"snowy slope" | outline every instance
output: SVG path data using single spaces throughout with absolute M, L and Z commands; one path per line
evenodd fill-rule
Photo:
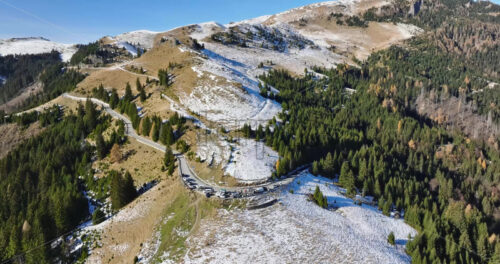
M 317 64 L 323 67 L 325 63 L 318 64 L 319 56 L 324 56 L 329 59 L 331 65 L 335 58 L 332 58 L 332 52 L 328 50 L 335 46 L 335 53 L 344 55 L 335 57 L 340 63 L 339 57 L 343 57 L 343 60 L 349 62 L 349 55 L 353 55 L 360 59 L 366 58 L 371 52 L 409 38 L 422 32 L 422 30 L 416 26 L 399 23 L 399 24 L 371 22 L 368 28 L 341 26 L 336 25 L 335 21 L 328 16 L 333 13 L 340 13 L 346 16 L 360 15 L 370 8 L 378 8 L 390 4 L 391 0 L 339 0 L 337 1 L 330 1 L 313 4 L 289 10 L 278 14 L 260 17 L 226 25 L 227 28 L 235 27 L 240 28 L 248 25 L 259 26 L 264 25 L 268 27 L 277 29 L 290 28 L 297 34 L 311 41 L 325 52 L 314 52 L 311 57 L 315 59 L 311 64 Z
M 128 42 L 119 41 L 115 43 L 116 46 L 120 48 L 123 48 L 128 51 L 131 55 L 136 56 L 137 56 L 138 52 L 136 47 L 128 43 Z
M 139 31 L 134 31 L 121 34 L 116 36 L 111 39 L 113 39 L 119 43 L 125 43 L 127 42 L 135 46 L 138 46 L 144 49 L 150 49 L 153 47 L 154 43 L 154 39 L 159 32 L 150 31 L 146 30 L 137 30 Z
M 412 259 L 404 253 L 404 247 L 409 235 L 416 236 L 416 231 L 400 220 L 384 216 L 373 207 L 354 205 L 352 200 L 341 195 L 339 188 L 332 186 L 332 180 L 315 177 L 307 173 L 302 173 L 293 183 L 282 192 L 279 199 L 281 203 L 264 209 L 256 210 L 233 211 L 220 210 L 217 220 L 203 220 L 198 234 L 189 238 L 187 242 L 189 249 L 183 259 L 184 263 L 410 263 Z M 334 200 L 340 208 L 336 211 L 330 211 L 319 207 L 307 200 L 306 194 L 313 192 L 318 185 L 332 205 Z M 387 236 L 392 231 L 396 236 L 396 247 L 387 243 Z M 294 193 L 287 192 L 290 188 Z M 169 263 L 167 257 L 164 263 Z
M 237 144 L 233 146 L 233 150 L 231 158 L 225 168 L 225 172 L 239 180 L 245 182 L 264 180 L 270 177 L 277 161 L 279 157 L 277 152 L 276 152 L 267 146 L 262 142 L 258 142 L 251 140 L 241 138 Z
M 66 62 L 70 60 L 73 54 L 77 52 L 77 47 L 72 44 L 65 44 L 53 42 L 43 38 L 19 38 L 15 39 L 0 40 L 0 54 L 1 56 L 17 54 L 37 54 L 51 52 L 53 49 L 61 53 L 61 59 Z
M 248 183 L 265 180 L 271 177 L 273 170 L 278 159 L 278 153 L 267 146 L 262 142 L 258 142 L 243 138 L 231 142 L 219 135 L 206 136 L 200 136 L 197 140 L 197 156 L 209 166 L 221 166 L 225 174 L 236 178 L 238 181 Z M 214 130 L 212 133 L 216 133 Z

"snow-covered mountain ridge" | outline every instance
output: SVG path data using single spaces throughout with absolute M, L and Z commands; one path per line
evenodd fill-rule
M 57 51 L 61 53 L 61 59 L 66 62 L 70 60 L 73 55 L 77 50 L 77 47 L 73 44 L 66 44 L 54 42 L 42 37 L 30 37 L 26 38 L 13 38 L 4 40 L 0 40 L 0 56 L 12 55 L 19 54 L 37 54 L 50 52 L 53 50 Z

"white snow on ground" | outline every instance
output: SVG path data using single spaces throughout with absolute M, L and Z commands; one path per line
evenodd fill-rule
M 253 47 L 242 48 L 231 44 L 231 46 L 218 43 L 204 43 L 206 50 L 205 55 L 213 58 L 217 62 L 223 61 L 228 66 L 247 76 L 250 80 L 257 81 L 255 77 L 265 72 L 265 69 L 259 69 L 258 66 L 261 62 L 271 61 L 280 65 L 289 70 L 298 74 L 302 74 L 305 68 L 309 68 L 314 65 L 318 66 L 331 67 L 342 61 L 342 56 L 334 53 L 322 47 L 314 47 L 311 45 L 307 45 L 307 39 L 289 25 L 284 23 L 280 23 L 267 27 L 258 25 L 259 29 L 270 34 L 274 34 L 278 31 L 284 38 L 285 45 L 295 44 L 296 41 L 300 39 L 306 48 L 300 49 L 292 47 L 288 47 L 285 52 L 276 51 L 269 48 L 260 48 L 261 39 L 256 38 L 253 43 L 247 43 Z M 258 36 L 258 31 L 250 24 L 239 24 L 239 28 L 245 31 L 251 31 Z M 197 38 L 197 34 L 192 34 L 191 37 L 196 38 L 201 42 L 204 38 Z M 233 72 L 226 70 L 223 73 L 223 77 Z M 258 91 L 256 87 L 258 83 L 254 81 L 254 86 L 249 86 Z
M 137 48 L 127 42 L 121 41 L 119 41 L 114 44 L 119 48 L 123 48 L 127 50 L 131 55 L 136 56 L 137 56 L 138 53 Z
M 126 252 L 129 248 L 130 246 L 127 244 L 119 244 L 118 245 L 114 245 L 110 246 L 110 247 L 114 252 L 118 254 L 122 254 Z
M 217 166 L 222 165 L 225 174 L 232 176 L 241 182 L 253 182 L 268 179 L 271 175 L 279 157 L 277 153 L 267 146 L 262 142 L 257 142 L 253 140 L 242 138 L 234 142 L 230 142 L 225 138 L 219 135 L 206 135 L 200 134 L 197 139 L 197 148 L 196 155 L 209 166 Z
M 197 139 L 197 151 L 196 153 L 199 158 L 209 166 L 216 166 L 220 165 L 224 161 L 228 161 L 231 157 L 231 147 L 230 143 L 225 140 L 221 137 L 217 136 L 214 138 L 209 135 L 200 134 Z
M 271 15 L 263 15 L 265 16 L 255 17 L 257 18 L 248 19 L 233 23 L 227 24 L 226 27 L 237 26 L 237 25 L 248 24 L 253 24 L 251 25 L 257 24 L 261 24 L 263 23 L 271 17 Z
M 6 82 L 7 78 L 3 76 L 0 75 L 0 85 L 1 85 Z
M 151 239 L 145 242 L 141 248 L 139 255 L 138 254 L 139 263 L 151 263 L 153 260 L 154 255 L 157 253 L 161 244 L 161 232 L 157 231 Z
M 126 33 L 121 34 L 112 38 L 113 39 L 118 42 L 127 42 L 133 44 L 134 46 L 137 45 L 141 47 L 142 48 L 150 49 L 153 47 L 154 43 L 154 39 L 159 32 L 150 31 L 146 30 L 137 30 L 139 31 L 134 31 Z
M 198 65 L 193 67 L 199 78 L 197 87 L 189 94 L 180 95 L 180 102 L 192 111 L 205 117 L 209 120 L 224 124 L 229 128 L 240 127 L 246 122 L 257 121 L 262 124 L 269 120 L 281 111 L 281 107 L 277 102 L 264 98 L 259 95 L 258 81 L 254 74 L 257 67 L 252 65 L 248 65 L 239 61 L 229 59 L 219 54 L 214 50 L 208 48 L 203 51 L 203 56 L 200 56 Z
M 180 106 L 173 100 L 164 94 L 160 95 L 170 103 L 170 109 L 175 112 L 176 112 L 181 116 L 192 121 L 195 125 L 203 129 L 208 129 L 206 125 L 204 124 L 198 119 L 189 114 L 188 111 L 181 106 Z
M 198 40 L 201 40 L 211 36 L 211 35 L 219 30 L 224 29 L 226 27 L 216 22 L 205 22 L 207 23 L 202 23 L 194 25 L 195 27 L 194 31 L 195 32 L 191 33 L 191 37 Z
M 403 252 L 409 234 L 415 236 L 417 232 L 401 220 L 384 216 L 374 207 L 354 205 L 352 200 L 343 196 L 340 188 L 333 186 L 331 180 L 314 176 L 304 172 L 286 189 L 281 193 L 280 203 L 264 209 L 248 211 L 236 210 L 232 211 L 220 210 L 216 219 L 202 221 L 199 234 L 187 239 L 189 250 L 182 261 L 186 263 L 376 263 L 410 263 L 412 259 Z M 340 208 L 336 211 L 330 211 L 319 207 L 307 200 L 307 194 L 312 193 L 318 185 L 327 197 L 330 204 L 335 203 Z M 391 230 L 395 234 L 397 246 L 392 246 L 386 241 Z
M 34 54 L 47 53 L 55 50 L 61 53 L 61 59 L 66 62 L 70 60 L 73 55 L 77 51 L 77 47 L 72 44 L 65 44 L 53 42 L 42 38 L 13 38 L 15 39 L 0 40 L 0 56 L 12 55 L 17 54 Z
M 258 68 L 259 64 L 271 61 L 281 68 L 285 68 L 296 74 L 303 74 L 305 68 L 310 68 L 314 66 L 331 67 L 350 60 L 347 56 L 334 53 L 330 50 L 332 41 L 341 43 L 348 49 L 352 46 L 357 46 L 357 37 L 346 38 L 346 33 L 334 32 L 324 29 L 319 26 L 298 27 L 291 23 L 302 18 L 314 17 L 320 14 L 327 15 L 329 11 L 340 9 L 354 11 L 357 7 L 359 1 L 352 0 L 332 1 L 306 6 L 272 16 L 266 16 L 230 24 L 224 26 L 213 22 L 204 23 L 190 26 L 193 31 L 190 36 L 206 46 L 199 54 L 199 60 L 192 68 L 196 73 L 199 79 L 196 87 L 188 94 L 179 94 L 179 102 L 193 112 L 223 125 L 227 128 L 232 129 L 252 120 L 257 120 L 264 123 L 281 111 L 280 105 L 259 95 L 259 81 L 257 77 L 267 71 L 270 67 Z M 248 32 L 252 32 L 252 37 L 246 37 L 247 48 L 236 45 L 228 45 L 206 40 L 213 34 L 217 32 L 229 32 L 231 27 L 237 27 L 236 31 L 244 35 Z M 396 29 L 403 38 L 408 38 L 416 34 L 418 28 L 409 25 L 399 24 Z M 382 5 L 386 2 L 381 0 L 376 5 Z
M 153 48 L 154 44 L 154 40 L 157 34 L 161 32 L 157 32 L 145 30 L 137 30 L 139 31 L 134 31 L 121 34 L 114 37 L 108 37 L 112 44 L 120 48 L 125 48 L 132 56 L 137 56 L 138 53 L 137 48 L 145 49 L 149 49 Z
M 233 146 L 233 150 L 229 161 L 225 168 L 225 172 L 237 179 L 244 182 L 247 181 L 258 181 L 270 178 L 276 163 L 279 158 L 278 153 L 268 147 L 262 142 L 241 138 L 235 146 Z

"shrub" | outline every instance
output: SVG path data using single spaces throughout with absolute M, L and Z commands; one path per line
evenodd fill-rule
M 392 245 L 395 245 L 395 237 L 393 232 L 391 232 L 388 236 L 388 243 Z
M 98 208 L 93 212 L 92 217 L 92 223 L 95 225 L 102 223 L 105 219 L 105 215 L 100 208 Z

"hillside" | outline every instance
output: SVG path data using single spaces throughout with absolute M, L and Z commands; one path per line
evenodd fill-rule
M 61 54 L 61 59 L 66 62 L 70 60 L 72 56 L 78 49 L 72 44 L 64 44 L 55 42 L 42 38 L 11 38 L 13 39 L 0 40 L 0 56 L 12 55 L 19 54 L 34 54 L 49 53 L 54 50 Z
M 147 50 L 142 56 L 133 60 L 119 63 L 103 68 L 88 68 L 89 75 L 78 87 L 77 93 L 88 94 L 96 87 L 102 84 L 106 90 L 116 89 L 119 95 L 124 95 L 127 82 L 133 85 L 138 77 L 142 84 L 148 79 L 155 80 L 159 70 L 167 69 L 172 76 L 172 83 L 166 88 L 149 83 L 145 89 L 151 99 L 138 103 L 143 109 L 143 113 L 149 116 L 159 115 L 166 118 L 173 112 L 194 117 L 212 130 L 216 130 L 221 126 L 230 129 L 241 128 L 246 122 L 256 129 L 259 125 L 264 125 L 281 111 L 281 106 L 274 100 L 262 97 L 262 82 L 256 77 L 272 69 L 286 69 L 298 75 L 304 74 L 304 69 L 311 69 L 316 66 L 329 67 L 346 62 L 355 65 L 354 61 L 365 58 L 372 52 L 402 41 L 422 31 L 418 28 L 408 24 L 394 24 L 382 22 L 370 22 L 367 27 L 337 25 L 331 18 L 331 13 L 340 12 L 356 15 L 368 8 L 381 5 L 381 1 L 370 1 L 366 3 L 348 2 L 330 2 L 320 5 L 312 5 L 296 9 L 277 15 L 249 20 L 227 25 L 223 25 L 213 22 L 191 25 L 164 32 L 137 31 L 101 39 L 106 44 L 130 43 Z M 234 171 L 227 156 L 228 150 L 224 146 L 224 140 L 212 137 L 210 149 L 197 142 L 191 142 L 206 153 L 196 153 L 203 159 L 216 153 L 222 153 L 216 159 L 223 170 L 234 176 L 243 172 Z M 302 24 L 304 20 L 308 20 L 307 25 Z M 268 162 L 266 167 L 274 167 Z
M 499 6 L 486 1 L 450 0 L 340 0 L 311 4 L 288 11 L 226 24 L 211 22 L 188 25 L 160 32 L 141 30 L 105 37 L 87 44 L 65 45 L 38 38 L 0 40 L 0 103 L 0 146 L 0 186 L 5 187 L 0 200 L 0 261 L 26 263 L 54 262 L 73 263 L 492 263 L 500 263 L 500 147 Z

